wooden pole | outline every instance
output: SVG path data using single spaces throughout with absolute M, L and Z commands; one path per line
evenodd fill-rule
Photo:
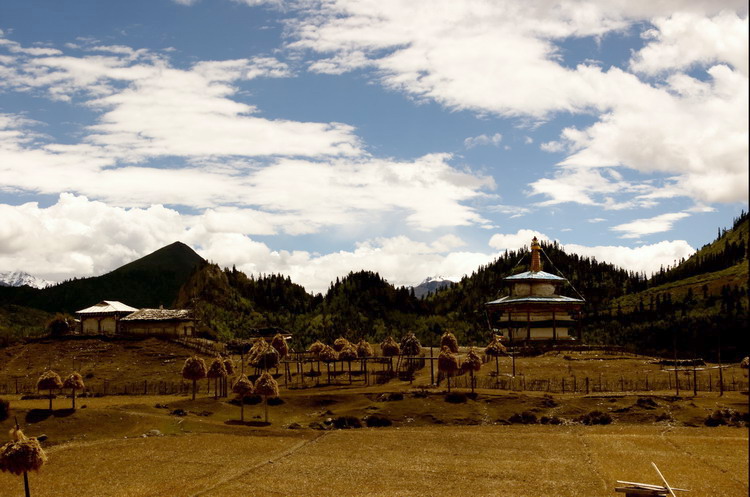
M 435 384 L 434 373 L 433 349 L 431 345 L 430 350 L 430 369 L 431 379 L 430 384 L 433 385 Z

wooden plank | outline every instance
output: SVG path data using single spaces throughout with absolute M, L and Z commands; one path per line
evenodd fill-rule
M 659 485 L 648 484 L 636 482 L 625 481 L 617 480 L 617 483 L 631 485 L 644 487 L 648 488 L 663 489 L 664 491 L 668 491 L 666 487 Z M 687 492 L 690 490 L 677 488 L 672 488 L 672 490 L 677 491 L 683 491 Z
M 672 497 L 676 497 L 676 496 L 666 480 L 654 462 L 652 462 L 652 466 L 653 466 L 664 483 L 669 492 Z

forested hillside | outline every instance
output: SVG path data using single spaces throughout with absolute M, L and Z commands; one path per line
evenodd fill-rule
M 161 303 L 193 308 L 203 332 L 223 340 L 249 336 L 255 328 L 278 326 L 293 333 L 295 347 L 304 347 L 318 338 L 329 341 L 341 336 L 379 341 L 390 335 L 398 337 L 413 330 L 424 344 L 436 344 L 439 336 L 448 329 L 454 332 L 461 343 L 483 345 L 491 335 L 483 305 L 508 291 L 502 280 L 509 275 L 528 270 L 529 258 L 527 251 L 509 251 L 448 288 L 440 289 L 422 300 L 416 297 L 413 289 L 391 285 L 376 273 L 367 271 L 354 272 L 332 282 L 325 294 L 312 295 L 285 275 L 248 276 L 239 271 L 208 264 L 185 245 L 174 244 L 102 277 L 71 281 L 45 290 L 13 289 L 15 293 L 4 295 L 0 287 L 0 315 L 12 306 L 22 305 L 52 311 L 72 311 L 106 298 L 120 300 L 135 306 L 155 306 Z M 670 355 L 714 357 L 720 341 L 728 359 L 747 351 L 748 280 L 748 215 L 743 212 L 730 230 L 720 230 L 718 238 L 685 261 L 663 268 L 649 279 L 645 274 L 630 271 L 587 257 L 566 253 L 555 243 L 543 244 L 543 270 L 569 278 L 569 283 L 561 293 L 586 299 L 582 325 L 585 342 L 623 345 L 642 352 Z

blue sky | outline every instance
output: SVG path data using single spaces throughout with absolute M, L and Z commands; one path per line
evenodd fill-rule
M 121 2 L 30 2 L 8 0 L 0 6 L 0 270 L 20 269 L 50 280 L 100 274 L 179 239 L 213 261 L 254 273 L 282 272 L 315 292 L 349 270 L 374 269 L 396 284 L 415 284 L 433 274 L 457 278 L 535 236 L 557 240 L 571 250 L 647 273 L 691 254 L 748 205 L 748 25 L 744 1 L 639 2 L 365 1 L 160 0 Z

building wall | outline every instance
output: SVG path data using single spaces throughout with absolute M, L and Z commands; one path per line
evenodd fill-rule
M 530 336 L 531 340 L 552 340 L 554 337 L 553 332 L 553 328 L 530 328 Z M 555 330 L 558 340 L 563 340 L 575 337 L 573 331 L 567 327 L 557 327 Z M 513 340 L 527 340 L 527 328 L 519 328 L 512 330 L 512 337 L 508 337 Z
M 550 296 L 555 295 L 555 287 L 553 284 L 545 283 L 533 283 L 531 290 L 531 295 L 536 296 L 543 296 L 547 297 Z
M 122 333 L 126 334 L 143 335 L 157 335 L 188 336 L 193 336 L 195 332 L 195 325 L 193 321 L 183 321 L 179 322 L 163 321 L 123 321 L 121 323 Z
M 528 283 L 515 283 L 512 288 L 511 293 L 512 296 L 529 296 L 531 293 L 531 285 Z
M 82 318 L 81 323 L 82 334 L 115 334 L 117 326 L 117 322 L 114 317 L 89 317 L 87 318 Z

